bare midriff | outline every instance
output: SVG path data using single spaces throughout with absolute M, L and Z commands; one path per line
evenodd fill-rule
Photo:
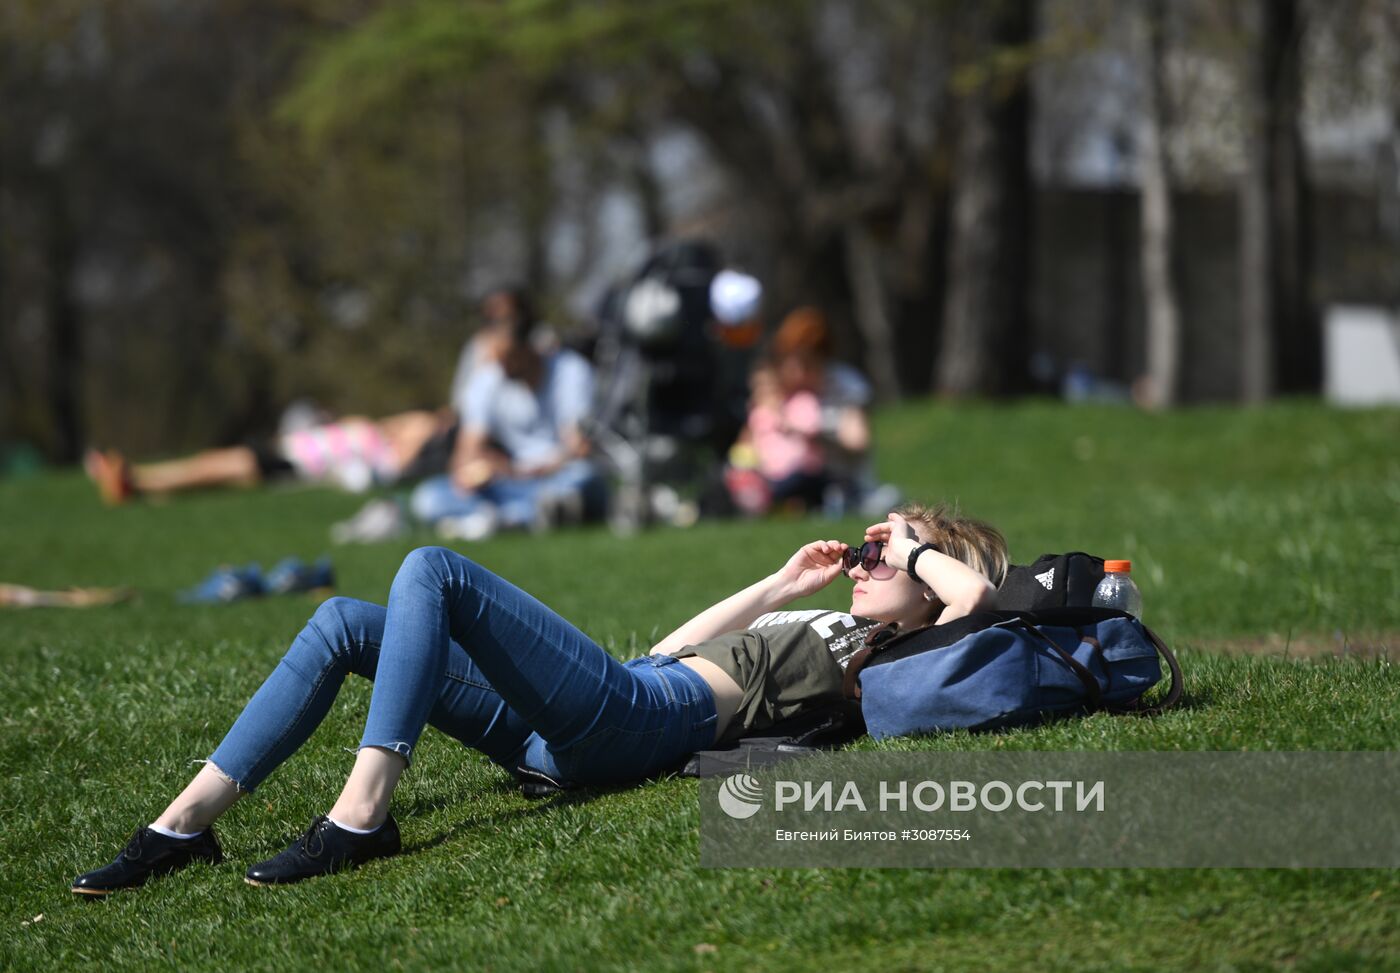
M 677 660 L 682 664 L 687 666 L 701 675 L 710 687 L 714 697 L 717 715 L 715 739 L 720 739 L 737 710 L 742 698 L 742 689 L 734 679 L 716 664 L 701 658 L 692 656 Z

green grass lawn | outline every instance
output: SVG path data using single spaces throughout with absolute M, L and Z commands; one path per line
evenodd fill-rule
M 528 802 L 484 759 L 429 731 L 395 802 L 409 854 L 347 874 L 279 890 L 244 885 L 243 868 L 276 852 L 334 799 L 356 744 L 370 692 L 353 680 L 311 743 L 218 825 L 228 863 L 189 871 L 104 901 L 78 900 L 67 891 L 73 875 L 109 860 L 134 828 L 151 820 L 208 754 L 315 605 L 303 596 L 210 607 L 176 606 L 172 595 L 216 565 L 327 551 L 327 527 L 362 499 L 317 489 L 214 493 L 104 511 L 78 473 L 0 482 L 0 581 L 45 586 L 131 584 L 144 593 L 137 602 L 94 610 L 0 610 L 0 968 L 707 969 L 1400 970 L 1400 877 L 1392 870 L 700 870 L 696 781 L 672 779 L 550 802 Z M 916 402 L 880 416 L 881 472 L 915 496 L 952 499 L 1006 531 L 1016 560 L 1074 548 L 1133 560 L 1148 622 L 1178 651 L 1189 680 L 1186 706 L 1154 719 L 1099 716 L 1028 729 L 888 742 L 885 749 L 1396 749 L 1400 744 L 1400 678 L 1391 661 L 1400 639 L 1400 411 L 1339 412 L 1300 402 L 1252 411 L 1201 409 L 1166 416 L 1045 404 L 951 408 Z M 621 658 L 639 653 L 685 617 L 779 564 L 793 547 L 818 535 L 855 539 L 864 525 L 856 520 L 707 525 L 620 539 L 593 528 L 542 539 L 513 535 L 470 546 L 470 555 L 557 607 Z M 342 594 L 382 601 L 401 556 L 428 537 L 334 551 Z M 1288 651 L 1247 654 L 1225 650 L 1263 642 Z M 844 608 L 844 590 L 813 602 Z

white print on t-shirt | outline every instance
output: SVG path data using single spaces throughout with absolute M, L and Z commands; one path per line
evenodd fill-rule
M 770 612 L 760 616 L 748 627 L 751 629 L 755 629 L 807 620 L 830 614 L 843 614 L 825 609 L 815 609 L 813 610 L 798 610 Z
M 860 619 L 846 612 L 819 609 L 815 610 L 780 611 L 765 614 L 754 621 L 749 629 L 757 629 L 806 621 L 810 629 L 825 642 L 828 649 L 841 667 L 845 668 L 851 657 L 863 645 L 866 634 L 880 623 L 873 620 Z
M 812 622 L 811 626 L 823 639 L 830 640 L 834 634 L 834 627 L 838 622 L 846 629 L 853 629 L 856 625 L 855 617 L 847 613 L 841 612 L 832 612 Z
M 831 640 L 835 632 L 835 627 L 838 623 L 846 630 L 855 628 L 857 624 L 855 616 L 845 612 L 819 609 L 815 610 L 781 611 L 768 613 L 758 617 L 749 628 L 755 629 L 810 620 L 810 627 L 824 640 Z

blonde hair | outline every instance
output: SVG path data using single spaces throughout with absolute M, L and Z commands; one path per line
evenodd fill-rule
M 1005 577 L 1009 565 L 1006 540 L 999 530 L 984 522 L 961 516 L 946 504 L 927 505 L 916 503 L 905 503 L 895 510 L 913 526 L 921 541 L 934 544 L 939 551 L 977 570 L 999 587 Z

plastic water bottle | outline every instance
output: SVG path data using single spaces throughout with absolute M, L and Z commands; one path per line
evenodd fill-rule
M 1135 617 L 1141 617 L 1142 599 L 1140 591 L 1131 578 L 1131 560 L 1105 560 L 1105 577 L 1097 587 L 1092 600 L 1092 606 L 1116 609 L 1127 612 Z

